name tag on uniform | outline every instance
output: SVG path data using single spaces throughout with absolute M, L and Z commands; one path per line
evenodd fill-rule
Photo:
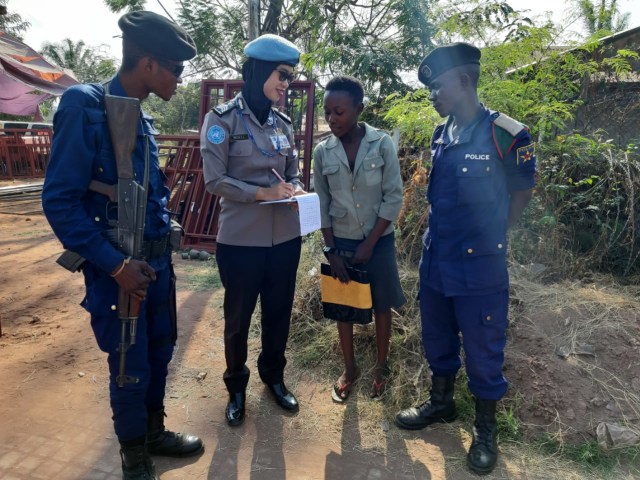
M 270 138 L 273 145 L 276 150 L 290 148 L 290 144 L 286 135 L 282 131 L 278 129 L 275 134 L 271 135 Z
M 234 135 L 230 135 L 230 142 L 233 142 L 243 140 L 247 140 L 249 139 L 249 135 L 247 134 L 232 134 Z

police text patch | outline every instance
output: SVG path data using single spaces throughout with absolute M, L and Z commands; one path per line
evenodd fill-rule
M 217 125 L 213 125 L 207 132 L 207 138 L 211 143 L 216 144 L 220 144 L 224 141 L 225 137 L 225 133 L 223 129 Z
M 535 143 L 522 147 L 518 148 L 516 158 L 516 164 L 519 165 L 523 164 L 531 160 L 535 159 Z

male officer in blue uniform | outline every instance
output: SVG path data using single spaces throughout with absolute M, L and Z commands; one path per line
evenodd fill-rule
M 203 443 L 198 437 L 169 431 L 164 428 L 164 401 L 166 379 L 176 337 L 175 284 L 169 243 L 170 213 L 166 208 L 170 193 L 160 168 L 152 118 L 142 113 L 139 119 L 132 165 L 136 181 L 142 184 L 145 177 L 145 163 L 148 162 L 148 185 L 143 250 L 144 260 L 131 260 L 107 239 L 106 233 L 117 216 L 117 206 L 105 195 L 94 190 L 89 184 L 94 180 L 111 185 L 117 184 L 118 175 L 104 104 L 105 94 L 143 99 L 153 92 L 166 101 L 171 98 L 181 80 L 183 62 L 195 56 L 196 50 L 192 39 L 181 27 L 152 12 L 130 12 L 119 19 L 119 25 L 123 33 L 123 61 L 117 75 L 105 84 L 76 85 L 65 92 L 54 118 L 54 135 L 50 162 L 47 169 L 42 199 L 45 215 L 63 246 L 85 258 L 82 270 L 85 278 L 86 292 L 82 305 L 91 315 L 91 325 L 99 347 L 108 354 L 110 377 L 110 397 L 115 431 L 120 443 L 124 479 L 136 480 L 157 479 L 153 462 L 148 455 L 185 456 L 199 454 L 203 449 Z M 126 353 L 126 375 L 137 380 L 119 387 L 116 382 L 120 364 L 118 347 L 120 341 L 121 325 L 116 308 L 119 288 L 141 301 L 136 343 Z
M 420 303 L 423 343 L 427 361 L 432 371 L 431 399 L 418 406 L 397 413 L 395 421 L 400 428 L 420 429 L 436 422 L 449 422 L 455 419 L 454 387 L 455 377 L 461 365 L 460 353 L 461 339 L 465 351 L 468 386 L 477 401 L 472 443 L 467 458 L 468 467 L 476 473 L 485 474 L 492 471 L 497 460 L 496 402 L 506 393 L 507 383 L 502 374 L 508 310 L 507 229 L 518 220 L 531 198 L 535 171 L 535 147 L 525 126 L 505 115 L 488 110 L 478 100 L 477 87 L 480 70 L 480 49 L 465 43 L 458 43 L 437 48 L 425 57 L 419 68 L 419 79 L 430 88 L 430 100 L 441 118 L 448 117 L 445 123 L 436 128 L 431 141 L 432 164 L 427 195 L 430 206 L 428 229 L 425 233 L 422 257 L 420 264 Z

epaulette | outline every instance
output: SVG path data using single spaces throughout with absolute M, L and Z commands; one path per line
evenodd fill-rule
M 523 131 L 529 129 L 525 125 L 504 114 L 495 111 L 491 116 L 493 139 L 496 147 L 501 158 L 502 158 L 511 151 L 516 142 L 516 136 L 520 134 Z
M 292 122 L 290 118 L 285 114 L 279 110 L 275 108 L 274 107 L 273 111 L 288 124 L 292 124 Z
M 221 104 L 211 109 L 219 116 L 222 116 L 237 108 L 237 104 L 235 100 L 235 99 L 222 104 Z
M 525 125 L 502 113 L 497 113 L 497 115 L 492 118 L 493 123 L 497 126 L 505 130 L 509 133 L 514 137 L 523 130 L 527 128 Z
M 430 141 L 431 145 L 444 143 L 443 133 L 446 126 L 446 122 L 442 123 L 436 127 L 433 133 Z

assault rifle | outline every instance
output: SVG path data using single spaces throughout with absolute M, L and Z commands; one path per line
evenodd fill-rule
M 106 237 L 124 253 L 134 259 L 141 259 L 147 199 L 148 171 L 148 143 L 145 150 L 145 176 L 142 185 L 135 180 L 132 162 L 132 154 L 137 140 L 137 128 L 140 117 L 140 101 L 134 98 L 105 95 L 105 105 L 109 131 L 116 161 L 118 180 L 117 185 L 110 185 L 94 180 L 89 185 L 90 190 L 106 195 L 113 202 L 117 202 L 118 217 L 115 223 L 116 228 L 106 232 Z M 120 288 L 118 294 L 118 315 L 121 321 L 121 340 L 119 345 L 120 363 L 117 381 L 119 387 L 123 387 L 125 383 L 137 383 L 140 379 L 125 375 L 126 352 L 136 342 L 137 324 L 140 308 L 140 301 L 130 296 Z M 81 268 L 86 259 L 74 251 L 66 250 L 61 255 L 56 262 L 73 273 Z
M 132 157 L 137 137 L 137 127 L 140 120 L 140 101 L 134 98 L 105 95 L 105 106 L 109 131 L 116 161 L 118 176 L 116 191 L 118 214 L 116 240 L 120 250 L 134 259 L 141 259 L 147 199 L 148 171 L 148 158 L 145 162 L 145 177 L 142 184 L 137 182 L 134 175 Z M 125 375 L 126 354 L 130 347 L 136 343 L 137 324 L 140 308 L 140 301 L 119 288 L 118 297 L 118 315 L 121 321 L 121 338 L 119 346 L 120 362 L 117 380 L 118 387 L 122 388 L 127 383 L 137 383 L 140 379 Z M 148 156 L 148 144 L 144 155 Z

